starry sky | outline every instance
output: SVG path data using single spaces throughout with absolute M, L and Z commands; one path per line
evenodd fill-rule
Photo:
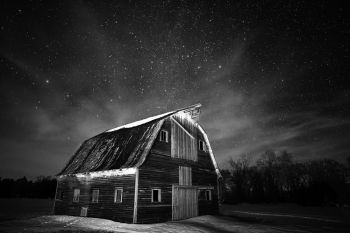
M 179 108 L 198 103 L 202 104 L 201 124 L 207 132 L 219 164 L 223 166 L 228 158 L 236 158 L 244 152 L 254 159 L 265 150 L 288 151 L 298 160 L 329 158 L 344 162 L 349 155 L 350 145 L 350 136 L 349 36 L 350 32 L 348 10 L 343 5 L 321 1 L 93 1 L 8 1 L 0 1 L 0 161 L 0 177 L 31 177 L 57 174 L 80 144 L 84 140 L 110 128 Z

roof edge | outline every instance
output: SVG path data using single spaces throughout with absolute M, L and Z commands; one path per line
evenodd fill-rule
M 191 109 L 200 108 L 202 105 L 199 103 L 186 107 L 178 109 L 168 112 L 153 116 L 136 121 L 110 129 L 107 130 L 102 133 L 105 133 L 112 132 L 125 128 L 131 128 L 145 124 L 154 120 L 159 120 L 163 118 L 165 118 L 178 112 Z
M 148 144 L 144 150 L 142 155 L 141 155 L 139 160 L 137 164 L 134 166 L 138 168 L 142 166 L 142 165 L 145 161 L 149 154 L 153 146 L 159 132 L 164 123 L 164 119 L 161 119 L 160 122 L 161 123 L 157 125 L 156 128 L 151 136 L 151 138 L 148 143 Z
M 196 123 L 197 126 L 201 133 L 203 134 L 204 138 L 205 141 L 208 147 L 209 153 L 216 172 L 219 178 L 223 177 L 222 176 L 219 169 L 214 155 L 210 144 L 209 139 L 205 131 L 204 130 L 200 125 L 201 124 Z
M 60 178 L 69 177 L 84 178 L 88 178 L 103 177 L 118 176 L 131 175 L 136 173 L 137 167 L 129 167 L 131 168 L 112 169 L 108 170 L 96 171 L 81 173 L 68 174 L 60 175 L 55 176 L 60 179 Z

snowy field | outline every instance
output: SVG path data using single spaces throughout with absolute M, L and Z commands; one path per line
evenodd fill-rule
M 232 232 L 242 233 L 275 232 L 299 232 L 303 233 L 310 232 L 348 232 L 349 226 L 349 209 L 330 207 L 326 208 L 316 207 L 303 207 L 292 204 L 268 205 L 267 204 L 261 205 L 243 204 L 237 205 L 225 205 L 221 206 L 221 216 L 202 216 L 182 221 L 153 224 L 125 224 L 103 219 L 66 216 L 51 216 L 52 200 L 28 199 L 0 199 L 0 232 L 174 232 L 178 233 L 187 232 L 217 232 L 221 233 Z

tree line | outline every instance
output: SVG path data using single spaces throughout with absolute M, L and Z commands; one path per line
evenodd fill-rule
M 346 203 L 350 204 L 350 194 L 349 183 L 350 171 L 348 167 L 332 159 L 322 159 L 309 161 L 299 162 L 294 161 L 292 155 L 286 151 L 279 153 L 269 150 L 260 155 L 256 162 L 253 163 L 247 155 L 243 154 L 237 160 L 229 159 L 229 169 L 222 170 L 223 180 L 223 202 L 232 204 L 243 202 L 253 203 L 272 202 L 291 202 L 306 205 L 341 205 Z
M 33 181 L 29 180 L 25 177 L 16 180 L 8 178 L 2 179 L 0 176 L 0 198 L 54 198 L 55 196 L 56 185 L 57 181 L 53 178 L 49 176 L 48 177 L 40 176 Z
M 243 154 L 237 160 L 229 159 L 229 169 L 220 170 L 223 177 L 222 186 L 222 198 L 223 202 L 233 204 L 243 202 L 253 203 L 274 202 L 290 202 L 308 205 L 322 205 L 326 204 L 335 205 L 350 204 L 350 156 L 346 166 L 332 159 L 326 159 L 298 162 L 294 160 L 291 154 L 285 151 L 277 154 L 275 151 L 269 150 L 260 155 L 258 159 L 253 163 L 247 155 Z M 7 178 L 3 179 L 0 176 L 0 198 L 54 198 L 57 181 L 51 177 L 40 176 L 33 181 L 29 180 L 25 177 L 16 180 Z

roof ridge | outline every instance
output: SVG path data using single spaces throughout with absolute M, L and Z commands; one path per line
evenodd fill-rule
M 157 115 L 146 118 L 136 121 L 125 124 L 111 129 L 109 129 L 103 132 L 104 133 L 114 132 L 125 128 L 131 128 L 145 124 L 150 122 L 154 120 L 159 120 L 163 118 L 167 117 L 176 113 L 182 111 L 194 108 L 200 108 L 202 105 L 199 103 L 190 106 L 178 109 L 172 111 Z

